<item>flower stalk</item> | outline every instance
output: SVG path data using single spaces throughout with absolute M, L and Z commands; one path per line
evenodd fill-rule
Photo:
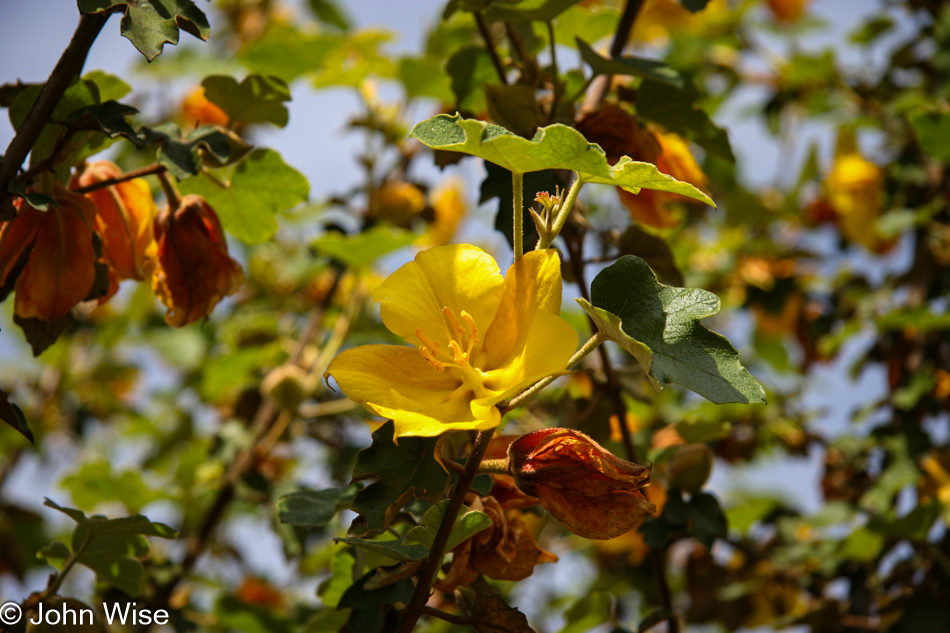
M 512 171 L 513 205 L 513 241 L 514 261 L 517 262 L 523 255 L 523 217 L 524 213 L 523 206 L 523 174 Z

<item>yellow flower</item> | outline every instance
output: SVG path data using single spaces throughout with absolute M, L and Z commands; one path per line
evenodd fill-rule
M 333 376 L 346 395 L 370 411 L 395 421 L 395 436 L 435 436 L 450 430 L 485 430 L 497 427 L 502 417 L 496 405 L 517 394 L 536 381 L 550 375 L 563 373 L 578 344 L 577 333 L 559 315 L 561 296 L 560 260 L 553 250 L 532 251 L 511 267 L 504 280 L 493 257 L 472 245 L 448 245 L 428 249 L 388 277 L 372 294 L 381 304 L 381 318 L 388 329 L 414 346 L 368 345 L 344 351 L 332 361 L 325 376 Z
M 851 240 L 861 244 L 871 251 L 883 250 L 884 241 L 877 232 L 875 221 L 882 211 L 884 172 L 875 164 L 867 160 L 860 154 L 852 131 L 842 130 L 839 136 L 834 164 L 825 184 L 828 198 L 831 205 L 840 217 L 839 225 L 843 234 Z

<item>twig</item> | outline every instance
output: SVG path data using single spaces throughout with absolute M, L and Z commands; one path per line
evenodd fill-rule
M 76 188 L 72 190 L 77 193 L 84 194 L 131 180 L 145 176 L 158 174 L 166 171 L 166 167 L 158 162 L 150 165 L 126 172 L 116 177 L 97 182 L 84 187 Z
M 458 625 L 471 625 L 477 623 L 478 619 L 474 617 L 450 614 L 429 606 L 425 606 L 421 608 L 422 614 L 427 615 Z
M 0 166 L 0 207 L 6 206 L 8 184 L 16 175 L 73 78 L 81 72 L 92 45 L 111 14 L 103 12 L 82 15 L 72 39 L 57 63 L 33 106 L 5 151 Z
M 166 203 L 171 210 L 180 208 L 181 197 L 176 185 L 172 178 L 165 169 L 156 173 L 166 198 Z
M 84 539 L 80 545 L 67 560 L 64 565 L 62 570 L 55 576 L 41 595 L 40 602 L 48 600 L 52 595 L 56 594 L 66 577 L 85 552 L 92 541 L 93 537 L 91 532 L 87 530 Z
M 498 54 L 492 38 L 484 19 L 483 15 L 478 11 L 473 12 L 479 32 L 485 42 L 490 57 L 496 70 L 500 80 L 503 85 L 508 85 L 505 69 Z
M 479 431 L 470 454 L 466 462 L 464 475 L 460 475 L 447 507 L 445 514 L 418 580 L 414 592 L 397 629 L 397 633 L 410 633 L 425 610 L 433 582 L 441 566 L 445 548 L 459 512 L 471 485 L 478 473 L 478 469 L 495 429 Z
M 627 0 L 610 48 L 610 54 L 613 59 L 622 55 L 623 51 L 627 44 L 637 16 L 645 0 Z M 601 75 L 595 78 L 592 84 L 592 88 L 585 99 L 581 111 L 588 112 L 596 110 L 600 103 L 606 95 L 610 85 L 611 76 Z
M 549 36 L 551 53 L 551 61 L 553 76 L 553 92 L 552 101 L 549 112 L 548 123 L 553 124 L 555 120 L 560 101 L 562 88 L 559 75 L 559 71 L 556 52 L 556 44 L 553 23 L 549 19 L 547 26 Z

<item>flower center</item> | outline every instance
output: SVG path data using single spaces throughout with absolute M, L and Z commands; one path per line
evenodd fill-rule
M 419 350 L 424 359 L 439 371 L 443 371 L 446 366 L 462 369 L 464 374 L 473 369 L 469 364 L 469 359 L 472 351 L 479 341 L 478 332 L 473 318 L 464 310 L 459 313 L 466 326 L 461 324 L 453 311 L 447 307 L 443 307 L 442 313 L 452 334 L 448 346 L 449 350 L 442 350 L 440 342 L 431 340 L 420 328 L 415 329 L 415 334 L 422 344 Z

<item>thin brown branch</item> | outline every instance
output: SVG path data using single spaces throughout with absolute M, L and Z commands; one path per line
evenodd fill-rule
M 9 182 L 13 180 L 72 80 L 81 72 L 91 47 L 110 15 L 109 13 L 83 14 L 72 39 L 57 63 L 33 106 L 4 153 L 0 166 L 0 217 L 8 201 L 6 192 Z
M 429 599 L 432 585 L 441 566 L 443 556 L 451 531 L 471 485 L 478 473 L 478 468 L 487 449 L 494 431 L 494 429 L 478 433 L 466 463 L 464 474 L 460 475 L 452 494 L 443 519 L 420 575 L 412 597 L 406 608 L 396 633 L 410 633 L 425 610 L 425 606 Z
M 481 12 L 475 11 L 474 15 L 479 32 L 486 44 L 487 50 L 501 82 L 504 85 L 508 85 L 508 82 L 504 66 L 499 56 L 492 37 L 483 16 Z
M 156 175 L 165 172 L 167 168 L 163 164 L 155 163 L 150 165 L 126 172 L 116 177 L 108 179 L 83 187 L 73 189 L 74 192 L 84 194 L 134 179 L 150 175 Z
M 627 0 L 616 31 L 609 50 L 611 57 L 616 58 L 621 56 L 628 42 L 636 19 L 645 0 Z M 580 112 L 590 112 L 595 111 L 609 90 L 611 79 L 607 74 L 595 77 Z
M 187 577 L 200 556 L 206 551 L 218 526 L 224 517 L 229 506 L 236 496 L 237 484 L 263 454 L 259 451 L 272 429 L 283 422 L 276 404 L 271 399 L 265 399 L 258 408 L 251 423 L 251 430 L 255 440 L 251 448 L 238 453 L 228 470 L 215 499 L 198 528 L 188 537 L 185 554 L 177 574 L 156 589 L 156 593 L 150 604 L 153 609 L 166 608 L 176 587 Z M 338 273 L 332 287 L 319 307 L 313 311 L 298 341 L 290 362 L 299 365 L 307 348 L 320 331 L 324 311 L 336 293 L 342 273 Z M 152 629 L 151 623 L 138 625 L 134 633 L 146 633 Z
M 627 409 L 622 396 L 622 391 L 606 347 L 602 345 L 598 348 L 608 383 L 607 389 L 615 410 L 627 459 L 639 464 L 638 452 L 633 442 L 626 420 Z M 666 574 L 666 548 L 652 550 L 651 559 L 662 605 L 671 615 L 667 621 L 669 633 L 680 633 L 679 623 L 672 602 L 672 597 Z M 583 235 L 578 235 L 568 227 L 562 234 L 565 240 L 573 273 L 583 298 L 590 302 L 589 290 L 586 281 L 583 261 Z M 598 330 L 593 321 L 589 319 L 592 333 L 596 334 Z
M 423 615 L 427 615 L 461 626 L 474 624 L 478 622 L 478 619 L 471 616 L 466 616 L 450 614 L 435 608 L 424 605 L 421 611 Z

